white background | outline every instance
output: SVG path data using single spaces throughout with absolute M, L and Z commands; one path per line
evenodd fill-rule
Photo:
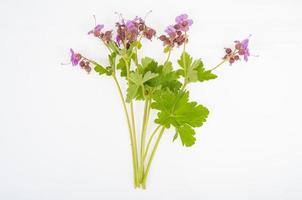
M 214 0 L 200 1 L 175 1 L 169 0 L 153 1 L 107 1 L 99 0 L 75 1 L 1 0 L 0 5 L 0 68 L 0 200 L 89 199 L 201 199 L 206 200 L 223 199 L 227 200 L 266 199 L 280 200 L 287 199 L 295 200 L 302 199 L 302 110 L 301 79 L 302 67 L 301 63 L 302 47 L 302 1 L 296 0 L 218 1 Z M 195 57 L 201 57 L 208 69 L 218 63 L 223 55 L 223 48 L 232 45 L 234 40 L 244 38 L 252 34 L 250 45 L 251 53 L 260 57 L 251 57 L 249 62 L 237 63 L 230 67 L 226 64 L 217 71 L 218 79 L 210 82 L 189 86 L 192 98 L 210 108 L 210 115 L 206 124 L 198 130 L 196 145 L 191 148 L 182 147 L 179 141 L 172 143 L 173 129 L 165 134 L 160 145 L 151 170 L 146 191 L 133 190 L 129 140 L 126 124 L 116 89 L 111 79 L 93 74 L 88 75 L 77 67 L 61 66 L 60 62 L 68 62 L 70 47 L 99 62 L 106 63 L 106 50 L 95 38 L 87 36 L 87 31 L 94 26 L 92 15 L 95 14 L 99 23 L 104 23 L 109 30 L 117 19 L 114 11 L 123 12 L 125 17 L 143 16 L 148 10 L 153 10 L 147 21 L 150 26 L 155 27 L 161 34 L 165 27 L 173 22 L 176 15 L 186 12 L 195 21 L 190 31 L 190 43 L 187 49 Z M 145 41 L 144 53 L 161 61 L 165 60 L 159 40 L 153 43 Z M 174 52 L 172 58 L 176 59 L 180 54 L 180 50 Z M 141 113 L 141 105 L 136 111 Z

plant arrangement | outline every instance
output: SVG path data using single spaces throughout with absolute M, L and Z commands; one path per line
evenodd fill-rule
M 184 146 L 189 147 L 195 144 L 195 129 L 202 126 L 206 121 L 210 111 L 204 106 L 194 101 L 191 101 L 187 85 L 216 79 L 217 75 L 212 73 L 224 63 L 232 64 L 243 59 L 247 61 L 250 55 L 248 46 L 249 42 L 249 38 L 239 41 L 235 41 L 233 47 L 224 49 L 224 54 L 219 64 L 209 69 L 206 69 L 201 59 L 193 59 L 186 50 L 186 46 L 189 36 L 188 32 L 193 22 L 186 14 L 181 14 L 175 18 L 175 22 L 165 29 L 165 34 L 158 36 L 156 31 L 145 23 L 145 19 L 137 17 L 131 20 L 127 20 L 120 15 L 120 19 L 115 25 L 115 30 L 104 30 L 104 24 L 95 25 L 95 27 L 87 33 L 99 40 L 108 50 L 108 64 L 102 64 L 70 49 L 71 57 L 71 64 L 85 70 L 89 74 L 93 68 L 95 72 L 101 76 L 107 76 L 111 78 L 115 84 L 121 101 L 127 124 L 130 138 L 133 169 L 134 188 L 146 188 L 146 183 L 151 165 L 162 137 L 167 129 L 172 128 L 176 131 L 172 141 L 179 139 Z M 141 49 L 143 40 L 155 41 L 158 40 L 163 43 L 163 52 L 166 56 L 165 62 L 159 62 L 152 58 L 144 56 L 139 56 L 139 50 Z M 144 102 L 144 106 L 142 123 L 139 127 L 135 120 L 134 105 L 134 101 Z M 170 56 L 175 48 L 182 48 L 182 52 L 176 64 L 170 60 Z M 147 131 L 150 124 L 150 112 L 157 112 L 157 116 L 154 121 L 156 128 L 148 134 Z M 126 91 L 122 91 L 121 80 L 128 85 Z

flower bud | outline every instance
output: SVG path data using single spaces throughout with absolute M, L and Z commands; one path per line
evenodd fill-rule
M 225 51 L 227 54 L 231 54 L 232 53 L 232 49 L 228 48 L 226 48 Z

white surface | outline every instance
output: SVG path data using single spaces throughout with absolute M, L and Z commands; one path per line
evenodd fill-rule
M 257 199 L 261 200 L 302 199 L 302 110 L 301 79 L 302 67 L 301 63 L 302 43 L 302 1 L 297 0 L 245 1 L 128 1 L 23 1 L 1 0 L 0 5 L 0 55 L 1 59 L 0 88 L 0 199 L 5 200 L 29 199 L 33 200 L 94 199 L 194 199 L 212 200 L 216 199 L 235 200 Z M 223 54 L 223 47 L 230 46 L 235 39 L 242 39 L 252 33 L 251 52 L 261 57 L 251 57 L 249 63 L 238 63 L 231 67 L 226 65 L 217 71 L 219 79 L 203 84 L 189 86 L 192 98 L 207 106 L 211 112 L 207 122 L 198 132 L 196 145 L 191 148 L 184 148 L 178 142 L 172 143 L 173 131 L 167 132 L 160 145 L 151 170 L 146 191 L 134 190 L 132 186 L 132 177 L 129 140 L 124 116 L 113 82 L 107 78 L 101 78 L 96 75 L 86 75 L 83 71 L 67 66 L 62 67 L 59 63 L 68 61 L 70 47 L 101 62 L 106 60 L 105 49 L 93 38 L 86 35 L 87 31 L 93 26 L 92 14 L 96 14 L 98 23 L 104 23 L 108 29 L 117 19 L 113 12 L 120 11 L 127 17 L 144 14 L 150 9 L 154 10 L 148 19 L 148 23 L 159 30 L 172 23 L 176 15 L 186 11 L 194 21 L 194 25 L 191 29 L 188 50 L 194 57 L 202 57 L 207 67 L 211 67 L 217 63 Z M 144 53 L 164 61 L 160 42 L 149 45 L 146 41 Z M 179 56 L 180 50 L 173 57 Z

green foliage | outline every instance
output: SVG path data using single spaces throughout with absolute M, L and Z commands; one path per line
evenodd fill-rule
M 130 102 L 133 100 L 144 100 L 147 96 L 152 99 L 151 108 L 158 110 L 157 117 L 154 122 L 167 128 L 174 127 L 176 132 L 173 138 L 173 141 L 179 138 L 184 146 L 192 146 L 195 142 L 195 132 L 194 128 L 202 126 L 206 119 L 209 113 L 208 109 L 205 107 L 189 100 L 189 92 L 184 90 L 186 84 L 196 82 L 201 82 L 217 78 L 218 77 L 209 70 L 205 70 L 202 60 L 198 59 L 194 60 L 188 53 L 184 52 L 178 61 L 180 68 L 176 70 L 173 67 L 172 62 L 168 61 L 163 64 L 158 64 L 153 58 L 147 57 L 143 57 L 139 62 L 137 59 L 136 48 L 140 47 L 141 43 L 134 43 L 127 49 L 116 49 L 115 45 L 111 44 L 110 48 L 116 50 L 108 56 L 110 65 L 106 69 L 100 65 L 95 65 L 95 71 L 101 75 L 104 74 L 111 75 L 116 70 L 120 70 L 120 76 L 125 78 L 128 85 L 126 93 L 126 102 Z M 179 80 L 180 76 L 186 80 L 183 83 Z M 172 49 L 166 48 L 164 52 L 168 52 Z
M 169 90 L 160 90 L 153 95 L 154 102 L 151 105 L 153 109 L 159 110 L 157 117 L 155 120 L 155 122 L 162 125 L 167 128 L 171 126 L 175 127 L 177 133 L 180 137 L 182 142 L 184 146 L 190 146 L 194 144 L 195 139 L 194 134 L 195 136 L 195 130 L 191 127 L 198 127 L 202 126 L 206 119 L 209 113 L 208 109 L 201 105 L 199 105 L 195 102 L 189 102 L 189 91 L 183 91 L 173 92 Z
M 129 102 L 137 96 L 139 92 L 144 95 L 145 90 L 144 89 L 144 83 L 156 77 L 158 75 L 149 71 L 143 75 L 138 72 L 138 70 L 129 74 L 129 86 L 127 90 L 127 102 Z
M 190 126 L 186 124 L 185 124 L 181 126 L 176 128 L 176 135 L 179 135 L 181 140 L 182 144 L 188 147 L 194 145 L 196 140 L 195 136 L 194 138 L 195 133 L 194 129 Z
M 108 71 L 102 66 L 98 64 L 96 66 L 95 64 L 94 70 L 100 75 L 106 74 Z
M 177 73 L 185 78 L 185 80 L 187 83 L 200 81 L 201 82 L 217 78 L 217 76 L 210 71 L 212 70 L 205 70 L 203 63 L 201 60 L 202 59 L 198 59 L 193 61 L 192 57 L 186 52 L 184 52 L 178 61 L 178 63 L 182 69 L 178 70 Z
M 127 67 L 126 62 L 122 57 L 121 59 L 120 57 L 119 62 L 117 65 L 117 69 L 121 71 L 120 74 L 121 77 L 126 77 L 127 75 Z

